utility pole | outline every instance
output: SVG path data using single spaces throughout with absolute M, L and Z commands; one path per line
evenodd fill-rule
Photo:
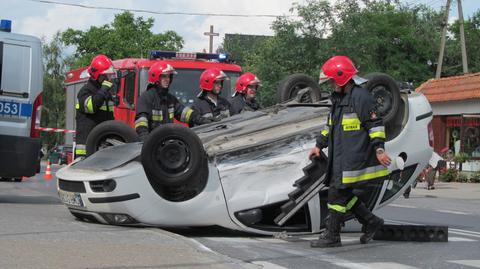
M 461 0 L 457 0 L 458 6 L 458 13 L 460 25 L 460 29 L 461 47 L 462 56 L 463 72 L 464 74 L 468 73 L 468 68 L 467 57 L 465 40 L 464 27 L 464 21 L 462 5 Z
M 445 11 L 443 30 L 441 39 L 441 43 L 439 55 L 437 63 L 436 78 L 440 78 L 441 74 L 443 59 L 444 55 L 445 43 L 447 28 L 448 24 L 449 12 L 450 8 L 451 0 L 447 0 Z
M 214 33 L 214 26 L 212 25 L 210 25 L 210 31 L 208 32 L 204 32 L 204 35 L 209 36 L 209 53 L 212 53 L 213 49 L 213 37 L 215 36 L 219 36 L 219 33 Z

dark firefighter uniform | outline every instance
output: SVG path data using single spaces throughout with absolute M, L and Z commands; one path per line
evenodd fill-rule
M 245 96 L 241 94 L 237 94 L 231 101 L 231 105 L 233 114 L 237 114 L 242 112 L 243 111 L 255 111 L 259 109 L 260 107 L 258 103 L 257 103 L 255 99 L 251 100 L 246 100 Z
M 135 124 L 135 128 L 141 140 L 143 140 L 146 136 L 150 132 L 158 126 L 164 124 L 173 123 L 175 118 L 179 121 L 184 122 L 192 126 L 207 123 L 202 119 L 198 113 L 190 108 L 185 106 L 179 102 L 177 98 L 168 92 L 168 89 L 163 89 L 153 84 L 149 84 L 147 90 L 140 97 L 137 103 L 137 111 Z
M 203 118 L 209 118 L 222 119 L 230 116 L 234 114 L 231 108 L 231 104 L 224 98 L 220 96 L 217 97 L 217 101 L 216 103 L 212 100 L 205 94 L 203 94 L 192 104 L 192 109 L 200 114 Z
M 334 242 L 339 241 L 340 223 L 343 219 L 344 214 L 348 211 L 352 211 L 361 224 L 368 228 L 370 223 L 378 223 L 383 221 L 371 213 L 362 201 L 352 193 L 354 189 L 383 180 L 389 174 L 388 169 L 380 164 L 376 157 L 376 149 L 384 149 L 385 135 L 385 128 L 382 120 L 377 114 L 373 97 L 366 89 L 355 85 L 351 90 L 344 93 L 333 92 L 332 97 L 332 107 L 328 119 L 327 124 L 317 139 L 317 148 L 323 148 L 328 146 L 328 166 L 326 178 L 329 186 L 328 197 L 328 208 L 331 214 L 327 220 L 327 230 L 338 238 L 334 237 Z M 365 244 L 373 235 L 368 232 L 359 239 Z
M 114 118 L 113 110 L 114 104 L 108 91 L 112 87 L 112 83 L 106 80 L 101 84 L 96 80 L 90 78 L 87 83 L 80 90 L 77 95 L 76 114 L 76 136 L 75 157 L 86 155 L 86 145 L 85 145 L 88 135 L 95 126 L 102 122 L 109 120 L 113 120 Z

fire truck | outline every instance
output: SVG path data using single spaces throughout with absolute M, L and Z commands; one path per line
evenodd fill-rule
M 117 60 L 113 61 L 114 66 L 120 75 L 118 78 L 118 88 L 116 93 L 119 103 L 114 109 L 114 115 L 116 120 L 122 121 L 133 127 L 135 119 L 137 98 L 146 90 L 147 86 L 148 70 L 156 61 L 161 60 L 166 61 L 175 68 L 178 74 L 174 76 L 169 92 L 173 94 L 185 105 L 190 106 L 194 101 L 199 91 L 199 77 L 204 70 L 210 68 L 219 68 L 229 76 L 230 80 L 225 82 L 221 95 L 228 99 L 232 97 L 232 89 L 236 81 L 241 74 L 241 67 L 233 63 L 227 54 L 199 53 L 171 52 L 172 51 L 151 51 L 149 59 L 137 58 L 130 58 Z M 75 105 L 77 101 L 76 97 L 80 89 L 89 80 L 89 75 L 87 71 L 87 67 L 82 67 L 71 71 L 67 73 L 65 81 L 66 89 L 66 129 L 75 130 Z M 72 145 L 74 141 L 74 135 L 71 133 L 65 133 L 65 144 Z

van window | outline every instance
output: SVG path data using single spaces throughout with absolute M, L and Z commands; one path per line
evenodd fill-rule
M 30 92 L 30 87 L 31 67 L 31 48 L 26 46 L 16 45 L 4 43 L 3 46 L 3 56 L 1 72 L 1 89 L 6 91 L 13 92 L 23 93 L 24 92 Z

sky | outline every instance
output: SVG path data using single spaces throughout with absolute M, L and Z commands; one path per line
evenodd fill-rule
M 0 0 L 0 19 L 7 19 L 12 21 L 12 32 L 37 36 L 49 41 L 56 31 L 63 31 L 69 28 L 85 30 L 92 26 L 100 26 L 112 22 L 115 14 L 122 11 L 90 9 L 42 2 L 42 0 Z M 134 12 L 135 16 L 141 16 L 145 18 L 152 17 L 155 21 L 152 31 L 156 33 L 172 30 L 176 32 L 184 38 L 185 42 L 183 51 L 194 52 L 208 50 L 209 40 L 203 33 L 209 31 L 210 25 L 214 25 L 214 31 L 221 35 L 214 38 L 214 48 L 218 47 L 223 41 L 225 33 L 236 33 L 262 35 L 272 35 L 271 24 L 275 19 L 271 17 L 250 17 L 246 18 L 232 17 L 199 16 L 150 14 L 139 12 Z M 71 3 L 99 7 L 110 7 L 127 9 L 148 10 L 159 12 L 189 12 L 194 13 L 249 14 L 292 15 L 289 10 L 294 2 L 302 4 L 307 0 L 169 0 L 50 0 L 54 2 Z M 462 0 L 465 19 L 474 13 L 473 12 L 480 9 L 480 0 Z M 435 9 L 439 9 L 447 0 L 401 0 L 408 4 L 414 4 L 421 3 L 429 5 Z M 450 14 L 450 22 L 458 17 L 456 0 L 452 0 L 453 4 Z

